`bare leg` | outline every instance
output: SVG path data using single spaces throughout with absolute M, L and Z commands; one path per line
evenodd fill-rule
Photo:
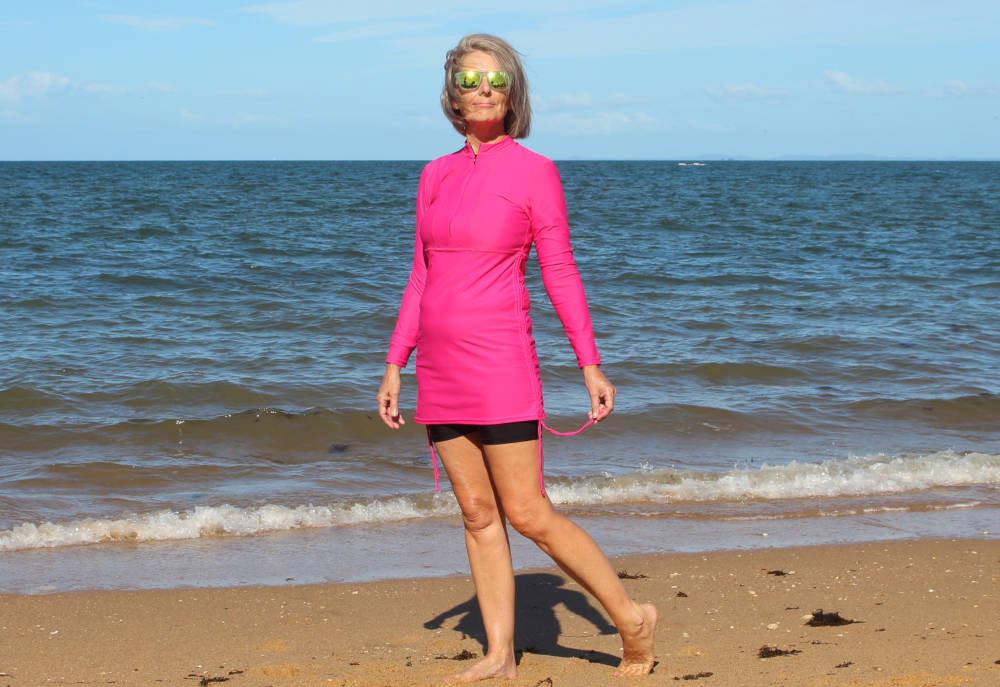
M 514 579 L 505 518 L 496 498 L 480 444 L 475 434 L 434 444 L 448 475 L 462 511 L 470 567 L 487 636 L 487 651 L 485 657 L 464 671 L 446 679 L 446 681 L 469 682 L 495 677 L 514 678 L 517 674 L 513 643 L 514 627 Z
M 650 604 L 640 605 L 630 598 L 613 567 L 594 540 L 580 527 L 554 509 L 550 501 L 541 494 L 537 473 L 537 441 L 485 446 L 484 450 L 497 496 L 504 512 L 518 531 L 532 540 L 544 551 L 569 575 L 597 598 L 607 611 L 618 629 L 623 641 L 623 659 L 614 675 L 641 675 L 649 673 L 654 663 L 654 633 L 657 621 L 656 608 Z

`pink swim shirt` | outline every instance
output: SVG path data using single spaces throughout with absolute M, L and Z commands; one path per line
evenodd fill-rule
M 552 161 L 527 149 L 509 137 L 492 144 L 481 144 L 477 155 L 467 142 L 463 149 L 430 162 L 421 173 L 416 208 L 416 235 L 413 266 L 404 294 L 386 361 L 404 367 L 413 349 L 417 351 L 416 369 L 418 394 L 415 421 L 424 424 L 493 424 L 545 418 L 539 364 L 532 335 L 529 295 L 524 282 L 525 265 L 534 244 L 544 284 L 581 367 L 600 363 L 582 283 L 573 257 L 563 191 L 557 169 Z

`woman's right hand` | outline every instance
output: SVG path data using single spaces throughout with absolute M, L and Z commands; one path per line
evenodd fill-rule
M 398 409 L 398 403 L 401 387 L 400 366 L 387 362 L 383 379 L 377 395 L 379 414 L 383 422 L 392 429 L 399 429 L 405 422 Z

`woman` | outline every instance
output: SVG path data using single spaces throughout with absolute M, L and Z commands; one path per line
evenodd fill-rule
M 561 183 L 553 162 L 516 144 L 530 129 L 530 107 L 525 74 L 515 51 L 501 39 L 482 33 L 465 36 L 446 57 L 442 109 L 466 142 L 462 150 L 430 162 L 422 172 L 417 199 L 417 228 L 413 266 L 387 356 L 385 373 L 378 395 L 380 418 L 394 430 L 404 423 L 398 409 L 401 370 L 414 348 L 418 349 L 416 422 L 427 425 L 429 437 L 446 470 L 463 515 L 470 566 L 487 635 L 487 650 L 482 660 L 453 678 L 466 683 L 492 677 L 515 678 L 514 633 L 514 579 L 506 527 L 507 521 L 546 552 L 568 574 L 601 601 L 623 639 L 623 660 L 614 675 L 642 675 L 652 670 L 656 609 L 632 601 L 600 547 L 580 528 L 552 507 L 542 484 L 539 421 L 544 418 L 538 360 L 531 335 L 528 295 L 524 285 L 524 264 L 534 243 L 546 289 L 575 351 L 591 401 L 588 421 L 601 422 L 613 410 L 615 389 L 602 373 L 581 281 L 572 254 Z

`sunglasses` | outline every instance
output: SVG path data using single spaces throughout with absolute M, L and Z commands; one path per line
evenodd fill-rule
M 511 79 L 508 73 L 500 71 L 493 71 L 483 72 L 471 70 L 457 72 L 454 77 L 455 86 L 464 91 L 472 91 L 478 89 L 484 77 L 492 90 L 505 91 L 510 87 Z

